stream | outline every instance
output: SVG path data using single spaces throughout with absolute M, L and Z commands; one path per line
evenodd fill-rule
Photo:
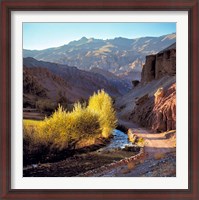
M 113 137 L 108 145 L 98 150 L 98 151 L 102 151 L 113 150 L 120 148 L 121 149 L 125 148 L 125 146 L 133 146 L 133 144 L 129 141 L 128 136 L 128 135 L 121 131 L 116 129 L 114 129 L 113 132 Z
M 113 137 L 110 142 L 110 143 L 103 147 L 95 151 L 85 153 L 77 154 L 76 154 L 61 161 L 53 163 L 48 163 L 32 165 L 23 169 L 23 176 L 28 177 L 34 176 L 37 177 L 68 177 L 77 176 L 90 170 L 96 169 L 102 166 L 115 162 L 122 160 L 122 159 L 130 157 L 138 153 L 139 148 L 135 152 L 133 151 L 129 151 L 125 150 L 125 146 L 132 146 L 132 147 L 136 146 L 132 144 L 128 139 L 128 135 L 124 133 L 121 131 L 115 129 L 113 132 Z
M 119 130 L 115 129 L 113 132 L 113 136 L 114 136 L 111 142 L 107 147 L 108 148 L 119 148 L 117 147 L 123 148 L 127 145 L 132 146 L 134 145 L 129 141 L 128 136 L 128 135 L 123 132 Z

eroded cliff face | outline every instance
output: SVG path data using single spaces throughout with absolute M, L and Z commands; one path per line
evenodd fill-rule
M 161 132 L 176 129 L 176 83 L 173 83 L 164 87 L 159 85 L 155 91 L 151 92 L 150 90 L 141 96 L 135 98 L 135 105 L 131 113 L 129 118 L 135 122 L 145 127 L 151 128 L 153 130 L 157 132 Z M 144 66 L 143 66 L 141 82 L 140 88 L 141 88 L 153 81 L 154 82 L 164 77 L 175 77 L 176 73 L 176 53 L 175 44 L 171 45 L 171 46 L 155 55 L 150 55 L 146 57 L 146 62 Z
M 155 94 L 155 102 L 151 115 L 149 122 L 150 123 L 149 126 L 151 126 L 154 131 L 155 129 L 158 133 L 159 132 L 177 129 L 176 128 L 176 84 L 173 84 L 170 88 L 166 90 L 162 90 L 162 93 L 161 93 L 157 95 Z
M 135 102 L 136 106 L 131 114 L 130 119 L 140 124 L 145 127 L 149 127 L 153 130 L 157 132 L 161 132 L 176 129 L 176 84 L 172 84 L 168 89 L 160 88 L 155 92 L 154 96 L 148 96 L 148 94 L 145 95 L 140 98 Z

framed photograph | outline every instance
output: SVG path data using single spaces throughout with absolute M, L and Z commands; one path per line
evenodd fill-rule
M 8 199 L 190 199 L 194 200 L 199 199 L 198 178 L 198 68 L 198 0 L 174 0 L 170 1 L 124 0 L 95 1 L 67 0 L 54 1 L 48 0 L 34 1 L 2 0 L 1 5 L 1 99 L 1 179 L 1 199 Z

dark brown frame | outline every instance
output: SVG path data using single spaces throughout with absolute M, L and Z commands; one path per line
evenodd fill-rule
M 0 162 L 0 199 L 190 199 L 194 200 L 199 199 L 199 173 L 198 160 L 199 156 L 198 139 L 198 84 L 198 6 L 198 0 L 84 0 L 25 0 L 2 0 L 1 5 L 1 50 L 0 59 L 1 63 L 0 68 L 1 92 L 0 101 L 1 105 L 0 126 L 1 141 Z M 10 171 L 11 167 L 10 156 L 11 116 L 11 80 L 10 76 L 11 72 L 11 49 L 10 45 L 11 41 L 10 37 L 11 25 L 10 15 L 12 10 L 57 10 L 89 10 L 95 11 L 100 10 L 113 11 L 111 10 L 125 11 L 129 10 L 154 11 L 162 11 L 166 10 L 181 11 L 188 11 L 189 15 L 189 98 L 189 172 L 189 186 L 187 190 L 114 190 L 35 190 L 31 189 L 27 190 L 16 190 L 10 188 L 11 176 Z

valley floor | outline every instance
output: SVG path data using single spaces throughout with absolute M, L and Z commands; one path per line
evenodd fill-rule
M 55 163 L 51 163 L 41 164 L 24 169 L 24 176 L 79 176 L 79 174 L 84 177 L 84 173 L 90 170 L 92 171 L 85 176 L 100 177 L 176 177 L 176 164 L 175 131 L 173 131 L 162 133 L 154 133 L 138 126 L 130 122 L 120 121 L 120 124 L 122 124 L 126 127 L 133 130 L 131 131 L 139 137 L 143 137 L 145 145 L 144 150 L 144 155 L 136 160 L 120 165 L 116 165 L 112 167 L 105 170 L 98 170 L 104 165 L 108 164 L 113 159 L 120 160 L 121 152 L 119 151 L 114 152 L 114 158 L 113 156 L 113 152 L 106 152 L 108 154 L 90 153 L 74 156 L 65 160 Z
M 111 169 L 94 174 L 91 176 L 98 177 L 176 177 L 176 162 L 175 131 L 173 131 L 162 133 L 154 133 L 143 128 L 139 128 L 134 124 L 129 122 L 121 121 L 119 122 L 128 128 L 132 129 L 133 133 L 140 137 L 144 138 L 145 143 L 144 152 L 144 156 L 137 160 L 130 163 L 115 167 Z

